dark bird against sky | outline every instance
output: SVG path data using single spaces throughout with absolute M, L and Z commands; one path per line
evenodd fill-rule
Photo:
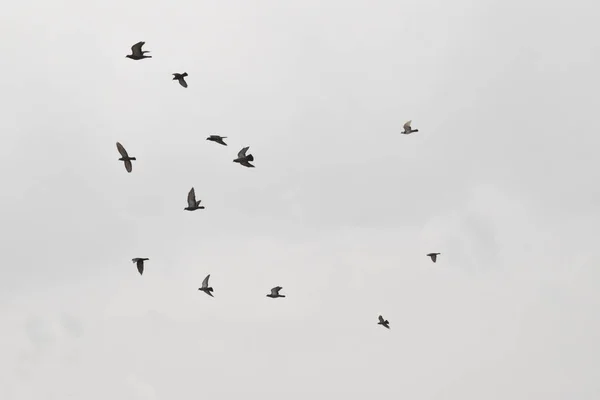
M 126 55 L 126 57 L 134 60 L 140 60 L 146 58 L 152 58 L 152 56 L 144 55 L 150 51 L 142 51 L 142 46 L 146 43 L 142 41 L 140 41 L 132 46 L 131 48 L 132 54 L 128 55 Z
M 216 135 L 210 135 L 206 140 L 212 141 L 226 146 L 228 145 L 223 141 L 224 138 L 228 138 Z
M 131 173 L 132 171 L 132 165 L 131 161 L 137 159 L 134 157 L 130 157 L 124 147 L 118 142 L 116 144 L 118 150 L 122 157 L 118 159 L 121 161 L 124 161 L 125 169 L 126 167 L 127 172 Z
M 187 72 L 183 72 L 185 73 L 173 73 L 173 80 L 178 80 L 181 86 L 182 86 L 185 88 L 189 87 L 188 86 L 188 85 L 184 78 L 188 76 Z
M 192 187 L 188 194 L 187 200 L 188 204 L 188 207 L 184 208 L 184 210 L 192 211 L 205 208 L 204 206 L 200 206 L 201 200 L 196 200 L 195 191 L 196 190 Z
M 252 154 L 246 155 L 246 153 L 249 148 L 249 146 L 241 149 L 238 154 L 238 157 L 235 159 L 233 161 L 238 163 L 246 167 L 254 167 L 254 165 L 250 164 L 250 161 L 254 161 L 254 158 Z
M 144 261 L 146 261 L 150 259 L 148 258 L 133 258 L 132 261 L 134 263 L 137 265 L 138 272 L 142 275 L 144 270 Z

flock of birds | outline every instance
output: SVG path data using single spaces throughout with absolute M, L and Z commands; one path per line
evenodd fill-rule
M 150 51 L 143 51 L 142 47 L 146 42 L 140 41 L 131 47 L 131 53 L 125 57 L 135 60 L 140 60 L 153 57 L 149 55 L 145 55 Z M 246 154 L 250 146 L 241 149 L 238 153 L 237 157 L 232 161 L 249 168 L 255 168 L 250 162 L 254 161 L 253 154 Z M 132 173 L 132 163 L 136 158 L 130 156 L 121 143 L 117 142 L 116 145 L 121 157 L 118 161 L 123 161 L 125 168 L 128 173 Z M 201 201 L 196 199 L 195 189 L 192 187 L 188 194 L 187 199 L 188 206 L 183 209 L 187 211 L 193 211 L 206 208 L 200 205 Z M 212 297 L 213 288 L 208 285 L 210 274 L 205 277 L 199 290 Z M 188 76 L 187 72 L 181 73 L 173 73 L 173 80 L 177 80 L 182 87 L 187 88 L 188 85 L 184 78 Z M 144 271 L 144 262 L 149 260 L 149 258 L 133 258 L 132 262 L 136 264 L 139 273 L 142 275 Z M 265 296 L 272 298 L 283 298 L 287 296 L 280 294 L 282 286 L 277 286 L 272 288 L 270 293 Z M 418 132 L 418 129 L 412 129 L 411 124 L 412 121 L 407 121 L 403 126 L 402 134 L 409 134 Z M 206 140 L 221 144 L 227 146 L 223 139 L 228 138 L 216 135 L 210 135 Z M 378 317 L 378 324 L 390 330 L 389 322 L 380 315 Z M 427 255 L 435 264 L 437 257 L 441 253 L 428 253 Z

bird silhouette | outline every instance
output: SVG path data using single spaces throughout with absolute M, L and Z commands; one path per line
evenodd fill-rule
M 210 135 L 206 140 L 212 141 L 226 146 L 228 145 L 223 141 L 224 138 L 228 138 L 216 135 Z
M 132 54 L 128 55 L 126 55 L 126 57 L 134 60 L 140 60 L 146 58 L 152 58 L 152 56 L 144 55 L 150 51 L 142 51 L 142 46 L 146 43 L 142 41 L 140 41 L 132 46 L 131 48 Z
M 214 297 L 212 293 L 210 292 L 213 292 L 213 288 L 212 287 L 208 287 L 208 283 L 210 276 L 210 274 L 206 276 L 202 283 L 202 287 L 198 289 L 204 292 L 209 295 L 209 296 Z
M 378 318 L 379 320 L 378 324 L 383 326 L 388 329 L 390 329 L 389 325 L 389 321 L 385 320 L 384 319 L 380 314 Z
M 239 151 L 238 156 L 237 158 L 232 161 L 236 162 L 246 167 L 254 167 L 254 165 L 250 164 L 250 161 L 254 161 L 254 158 L 252 154 L 246 155 L 246 153 L 249 148 L 249 146 L 245 147 Z
M 417 129 L 412 129 L 411 126 L 411 120 L 409 120 L 403 125 L 404 131 L 400 133 L 405 134 L 409 134 L 420 131 Z
M 188 76 L 187 72 L 185 72 L 181 74 L 179 73 L 173 73 L 173 80 L 178 80 L 181 86 L 182 86 L 187 89 L 188 85 L 184 78 Z
M 196 201 L 195 191 L 196 190 L 192 187 L 188 194 L 187 200 L 188 204 L 188 207 L 184 208 L 184 210 L 192 211 L 205 208 L 204 206 L 200 206 L 201 200 Z
M 435 264 L 438 255 L 442 254 L 440 253 L 430 253 L 426 255 L 431 258 L 431 259 Z
M 132 262 L 137 264 L 137 268 L 140 275 L 142 275 L 144 270 L 144 261 L 150 260 L 147 258 L 134 258 L 133 257 Z
M 278 286 L 271 289 L 271 293 L 266 295 L 268 297 L 274 298 L 283 297 L 287 297 L 284 295 L 280 295 L 279 292 L 282 288 L 281 286 Z
M 129 174 L 132 172 L 132 165 L 131 161 L 137 159 L 134 157 L 130 157 L 124 147 L 118 142 L 116 144 L 118 150 L 122 157 L 118 159 L 120 160 L 118 161 L 124 161 L 125 168 Z

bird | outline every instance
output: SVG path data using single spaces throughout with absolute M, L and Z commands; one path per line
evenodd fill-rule
M 118 161 L 124 161 L 125 168 L 130 174 L 132 171 L 132 165 L 131 161 L 137 159 L 134 157 L 130 157 L 124 147 L 118 142 L 116 144 L 118 150 L 122 157 L 118 159 L 120 160 Z
M 442 254 L 440 253 L 430 253 L 426 255 L 431 258 L 431 259 L 435 264 L 438 255 Z
M 388 329 L 390 329 L 389 325 L 389 321 L 384 319 L 380 314 L 378 318 L 379 320 L 378 324 L 383 326 Z
M 213 288 L 212 287 L 208 287 L 208 283 L 210 276 L 210 274 L 206 276 L 202 283 L 202 287 L 198 289 L 204 292 L 209 295 L 209 296 L 214 297 L 211 292 L 213 292 Z
M 249 146 L 245 147 L 239 151 L 238 156 L 237 158 L 232 161 L 236 162 L 244 166 L 254 168 L 254 165 L 250 164 L 250 161 L 254 161 L 254 158 L 252 154 L 246 155 L 246 153 L 249 148 Z
M 179 73 L 173 73 L 173 80 L 178 80 L 181 86 L 182 86 L 187 89 L 188 85 L 184 78 L 188 76 L 187 72 L 185 72 L 181 74 Z
M 281 286 L 278 286 L 271 289 L 271 293 L 266 295 L 268 297 L 274 298 L 283 297 L 287 297 L 284 295 L 280 295 L 279 292 L 282 288 Z
M 212 141 L 226 146 L 228 145 L 223 141 L 224 138 L 228 138 L 216 135 L 210 135 L 206 140 Z
M 200 206 L 201 200 L 196 201 L 195 191 L 196 190 L 192 187 L 188 194 L 187 200 L 188 204 L 188 207 L 184 208 L 184 210 L 192 211 L 205 208 L 204 206 Z
M 152 56 L 145 55 L 145 53 L 149 53 L 149 51 L 142 51 L 142 46 L 146 43 L 142 41 L 140 41 L 132 46 L 131 48 L 132 54 L 128 55 L 126 55 L 126 57 L 134 60 L 140 60 L 146 58 L 152 58 Z
M 150 260 L 147 258 L 134 258 L 133 257 L 132 262 L 137 264 L 137 268 L 141 276 L 143 274 L 144 268 L 144 261 Z
M 409 120 L 403 125 L 404 131 L 400 133 L 404 134 L 408 134 L 420 131 L 417 129 L 412 129 L 411 126 L 411 120 Z

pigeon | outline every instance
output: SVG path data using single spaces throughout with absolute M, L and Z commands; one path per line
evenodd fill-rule
M 208 287 L 208 282 L 210 275 L 210 274 L 206 276 L 202 283 L 202 287 L 198 289 L 204 292 L 209 295 L 209 296 L 214 297 L 211 292 L 213 292 L 213 288 L 212 287 Z
M 140 60 L 146 58 L 152 58 L 152 56 L 144 55 L 150 51 L 142 51 L 142 46 L 146 43 L 142 41 L 140 41 L 132 46 L 131 48 L 132 54 L 128 55 L 125 57 L 130 58 L 134 60 Z
M 405 123 L 403 127 L 404 129 L 404 131 L 400 133 L 404 134 L 408 134 L 420 131 L 417 129 L 412 129 L 411 126 L 411 120 L 409 120 L 409 121 Z
M 237 158 L 232 161 L 236 162 L 246 167 L 254 167 L 254 165 L 250 164 L 250 161 L 254 161 L 254 158 L 252 154 L 246 155 L 246 151 L 250 148 L 249 147 L 245 147 L 239 151 L 238 156 Z
M 134 258 L 133 257 L 132 262 L 137 264 L 137 268 L 141 276 L 143 274 L 144 268 L 144 261 L 150 260 L 147 258 Z
M 388 329 L 390 329 L 389 325 L 389 321 L 384 319 L 380 314 L 378 318 L 379 320 L 378 324 L 383 326 Z
M 280 295 L 279 292 L 282 288 L 281 286 L 277 286 L 277 287 L 272 288 L 270 294 L 266 295 L 268 297 L 274 298 L 283 297 L 287 297 L 284 295 Z
M 224 138 L 228 138 L 227 137 L 223 137 L 216 135 L 210 135 L 206 140 L 212 141 L 226 146 L 228 145 L 223 141 Z
M 184 210 L 192 211 L 205 208 L 204 206 L 200 206 L 201 200 L 196 201 L 195 191 L 193 187 L 192 187 L 188 194 L 187 203 L 188 201 L 188 207 L 184 208 Z
M 189 87 L 188 86 L 187 83 L 184 78 L 188 76 L 187 72 L 182 73 L 184 74 L 177 73 L 173 73 L 173 80 L 178 80 L 181 86 L 182 86 L 185 88 Z
M 124 161 L 125 169 L 126 167 L 127 172 L 131 173 L 132 171 L 132 165 L 131 161 L 137 159 L 134 157 L 129 157 L 127 152 L 123 146 L 118 142 L 116 144 L 118 150 L 122 157 L 118 159 L 120 160 L 118 161 Z
M 436 262 L 437 256 L 441 254 L 442 253 L 430 253 L 426 255 L 429 256 L 434 263 Z

